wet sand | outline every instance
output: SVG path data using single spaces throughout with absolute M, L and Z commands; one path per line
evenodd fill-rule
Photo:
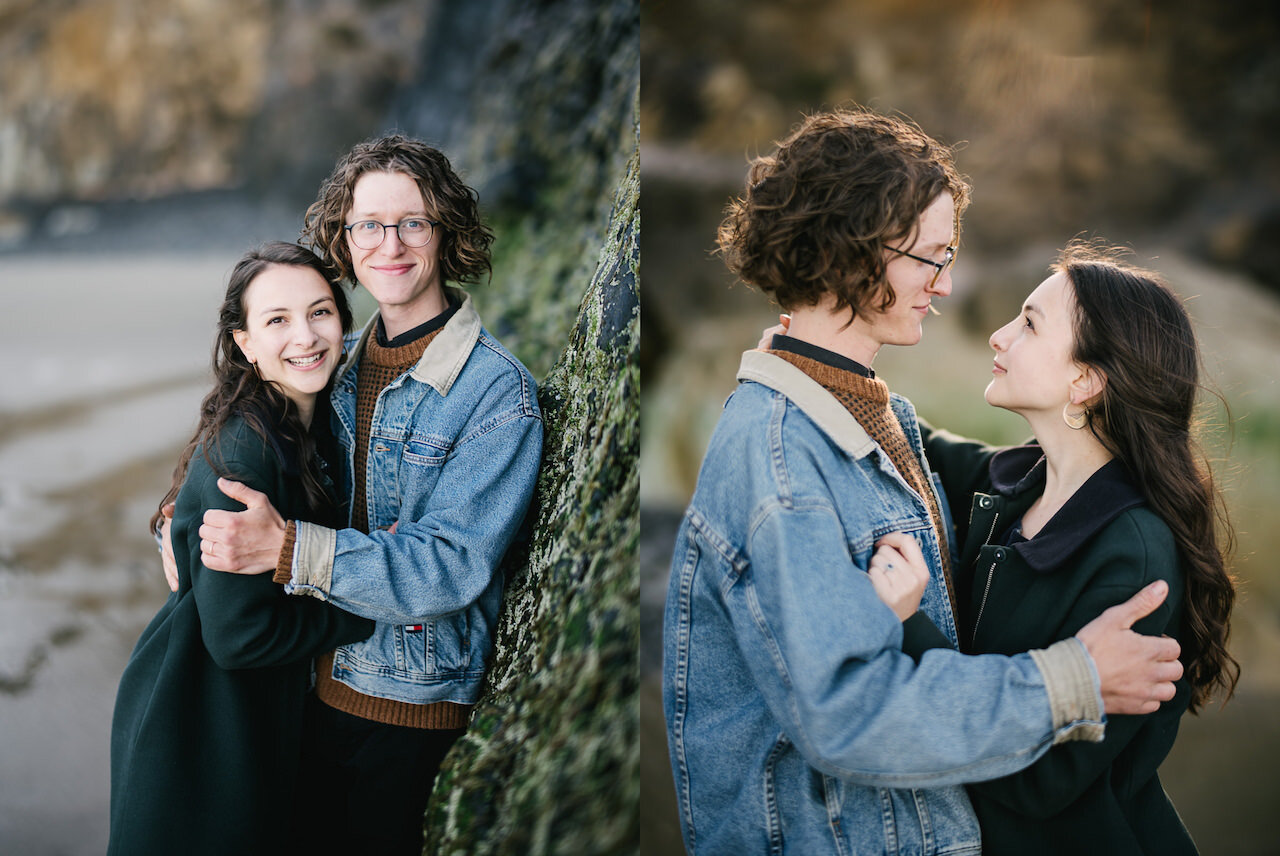
M 109 791 L 109 729 L 117 681 L 139 632 L 168 594 L 146 522 L 168 483 L 177 452 L 193 428 L 199 399 L 207 390 L 206 372 L 213 320 L 226 277 L 239 252 L 189 255 L 29 255 L 0 257 L 0 292 L 7 308 L 0 358 L 9 368 L 0 398 L 0 730 L 5 736 L 0 759 L 0 854 L 101 854 L 106 847 Z

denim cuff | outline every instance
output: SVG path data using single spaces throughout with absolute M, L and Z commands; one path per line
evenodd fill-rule
M 309 593 L 322 598 L 331 590 L 333 562 L 336 548 L 336 531 L 325 527 L 303 521 L 297 521 L 292 580 L 296 593 Z
M 1047 649 L 1029 651 L 1030 655 L 1042 674 L 1050 704 L 1055 744 L 1076 740 L 1099 742 L 1104 737 L 1103 706 L 1098 679 L 1092 662 L 1082 642 L 1072 637 L 1055 643 Z

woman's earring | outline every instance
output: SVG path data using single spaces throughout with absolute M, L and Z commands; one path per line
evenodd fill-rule
M 250 364 L 251 364 L 259 380 L 262 380 L 262 376 L 258 365 L 256 360 L 250 360 Z
M 1073 430 L 1082 430 L 1087 423 L 1089 413 L 1088 408 L 1084 408 L 1079 412 L 1075 414 L 1068 413 L 1068 409 L 1072 404 L 1069 402 L 1064 405 L 1062 413 L 1063 419 L 1067 426 Z

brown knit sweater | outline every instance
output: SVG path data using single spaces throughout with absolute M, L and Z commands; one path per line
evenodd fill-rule
M 925 501 L 937 534 L 945 579 L 953 613 L 956 607 L 945 522 L 934 492 L 890 404 L 890 389 L 881 379 L 865 377 L 855 372 L 835 367 L 814 359 L 783 350 L 770 350 L 769 353 L 787 360 L 821 385 L 846 407 L 873 440 L 879 444 L 902 477 Z
M 368 338 L 358 370 L 356 390 L 356 432 L 354 454 L 354 478 L 351 521 L 352 527 L 362 532 L 369 531 L 365 477 L 367 465 L 371 422 L 377 397 L 386 386 L 415 365 L 441 328 L 432 331 L 412 342 L 398 347 L 385 347 L 379 344 L 375 335 Z M 333 678 L 333 653 L 328 653 L 316 659 L 316 695 L 322 702 L 344 712 L 381 723 L 424 729 L 458 729 L 466 726 L 471 706 L 449 702 L 426 704 L 412 704 L 362 694 Z M 290 520 L 275 577 L 278 582 L 288 582 L 292 575 L 292 556 L 296 529 Z M 420 639 L 425 629 L 420 625 L 408 631 Z

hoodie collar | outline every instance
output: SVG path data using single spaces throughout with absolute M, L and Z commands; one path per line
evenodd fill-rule
M 1126 511 L 1146 503 L 1125 466 L 1119 459 L 1112 459 L 1093 474 L 1058 511 L 1033 539 L 1018 543 L 1012 546 L 1035 571 L 1045 573 L 1060 567 L 1095 535 Z M 1028 505 L 1043 492 L 1046 473 L 1046 462 L 1041 448 L 1035 444 L 1002 450 L 991 459 L 990 472 L 993 491 L 1012 501 L 1020 498 Z

